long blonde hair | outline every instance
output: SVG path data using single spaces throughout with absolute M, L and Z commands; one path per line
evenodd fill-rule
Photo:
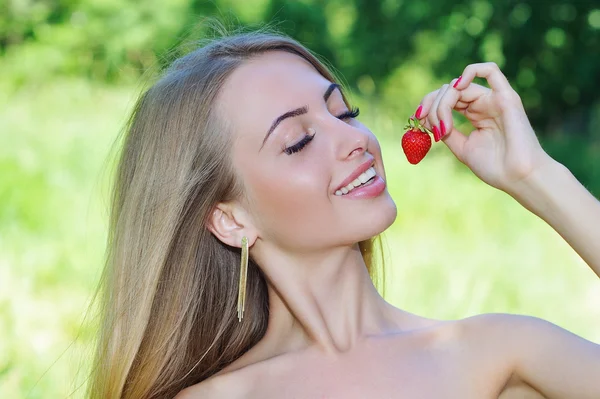
M 258 266 L 251 260 L 248 268 L 246 310 L 243 321 L 239 324 L 236 314 L 240 251 L 220 242 L 204 226 L 216 203 L 237 198 L 242 194 L 229 158 L 231 135 L 223 129 L 215 115 L 216 97 L 227 78 L 244 61 L 268 51 L 284 51 L 298 55 L 311 63 L 320 74 L 331 81 L 337 81 L 327 67 L 304 47 L 292 39 L 276 34 L 256 32 L 238 34 L 217 39 L 176 60 L 156 83 L 141 95 L 128 122 L 113 187 L 106 264 L 100 284 L 101 327 L 88 392 L 89 398 L 170 398 L 186 387 L 201 382 L 234 361 L 261 339 L 266 331 L 269 308 L 266 282 Z M 359 244 L 371 276 L 376 285 L 383 280 L 374 258 L 376 237 Z

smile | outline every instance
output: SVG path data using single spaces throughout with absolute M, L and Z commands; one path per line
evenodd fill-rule
M 371 167 L 361 174 L 353 181 L 335 192 L 335 195 L 338 196 L 346 195 L 347 194 L 356 188 L 361 186 L 368 185 L 373 181 L 376 174 L 374 167 Z

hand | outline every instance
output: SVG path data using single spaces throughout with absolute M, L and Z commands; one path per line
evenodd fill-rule
M 425 96 L 421 103 L 421 108 L 416 116 L 424 122 L 425 126 L 434 131 L 437 137 L 441 136 L 444 142 L 459 160 L 470 168 L 481 180 L 494 187 L 510 193 L 512 188 L 551 159 L 542 148 L 534 132 L 526 115 L 520 98 L 495 63 L 482 63 L 468 65 L 460 78 Z M 453 109 L 466 116 L 475 128 L 468 137 L 454 128 L 452 114 Z M 471 82 L 476 77 L 486 78 L 490 89 Z

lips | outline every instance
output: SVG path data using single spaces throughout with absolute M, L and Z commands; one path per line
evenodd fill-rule
M 374 159 L 372 158 L 367 160 L 362 163 L 344 180 L 334 189 L 334 193 L 342 188 L 346 186 L 353 181 L 359 176 L 366 171 L 372 166 L 374 165 Z

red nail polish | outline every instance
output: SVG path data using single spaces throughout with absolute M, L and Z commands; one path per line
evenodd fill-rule
M 440 122 L 440 133 L 441 131 L 440 138 L 442 138 L 446 133 L 446 128 L 444 123 L 442 119 Z
M 419 105 L 419 106 L 416 111 L 415 114 L 416 119 L 420 119 L 420 115 L 422 111 L 422 105 Z
M 439 128 L 438 130 L 437 126 L 433 126 L 433 129 L 432 129 L 434 136 L 434 141 L 437 142 L 440 140 L 439 135 Z
M 460 75 L 455 83 L 454 82 L 453 88 L 456 88 L 457 86 L 460 82 L 462 78 L 462 74 L 461 77 Z

